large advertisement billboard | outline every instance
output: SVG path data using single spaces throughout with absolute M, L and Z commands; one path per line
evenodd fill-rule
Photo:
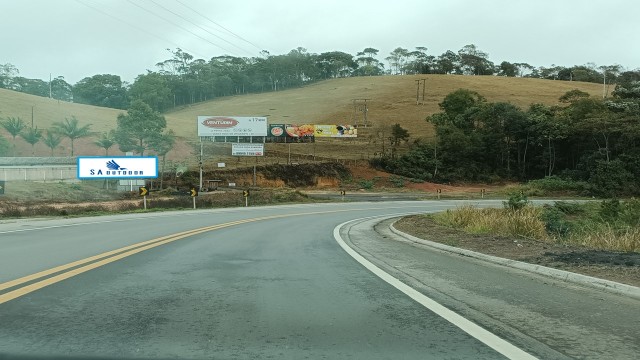
M 112 157 L 77 157 L 77 178 L 82 180 L 101 179 L 149 179 L 158 177 L 158 158 L 154 156 L 145 157 L 123 156 L 116 156 Z
M 225 116 L 198 116 L 198 136 L 202 137 L 223 136 L 267 136 L 267 117 L 247 117 Z
M 357 137 L 357 129 L 352 125 L 314 125 L 314 133 L 316 137 Z
M 264 144 L 260 143 L 232 143 L 232 156 L 264 156 Z

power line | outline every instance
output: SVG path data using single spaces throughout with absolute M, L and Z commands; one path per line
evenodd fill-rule
M 233 54 L 234 52 L 207 39 L 182 26 L 157 14 L 153 12 L 130 0 L 126 1 L 144 11 L 149 13 L 156 17 L 157 17 L 193 35 L 223 50 Z
M 245 49 L 244 49 L 229 41 L 218 35 L 213 33 L 205 28 L 195 23 L 181 15 L 167 8 L 153 0 L 149 0 L 149 1 L 168 12 L 196 26 L 202 30 L 215 37 L 231 45 L 240 50 L 249 54 L 253 54 Z
M 219 24 L 213 20 L 194 9 L 180 0 L 174 0 L 179 3 L 193 12 L 204 18 L 213 24 L 239 39 L 253 46 L 259 50 L 261 51 L 265 49 L 246 39 L 241 36 L 236 34 L 230 30 L 223 26 Z
M 161 37 L 144 29 L 121 19 L 89 4 L 85 3 L 81 0 L 74 0 L 77 2 L 95 11 L 113 19 L 138 30 L 154 37 L 161 40 L 172 44 L 179 48 L 181 48 L 200 57 L 204 57 L 202 55 L 185 48 L 178 44 L 170 40 Z

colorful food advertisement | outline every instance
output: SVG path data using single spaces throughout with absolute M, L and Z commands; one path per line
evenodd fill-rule
M 315 125 L 314 127 L 315 137 L 357 137 L 357 128 L 352 125 Z
M 314 125 L 307 124 L 303 125 L 287 124 L 285 129 L 288 136 L 296 138 L 309 137 L 313 137 L 315 129 Z

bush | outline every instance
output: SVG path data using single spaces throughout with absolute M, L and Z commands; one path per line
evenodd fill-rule
M 545 205 L 542 212 L 541 217 L 542 221 L 544 222 L 546 231 L 549 235 L 564 238 L 568 236 L 571 233 L 572 227 L 571 223 L 567 221 L 565 215 L 567 214 L 561 210 L 561 208 L 554 206 Z
M 580 192 L 585 190 L 588 188 L 588 184 L 584 182 L 576 181 L 565 179 L 555 176 L 550 176 L 542 179 L 532 180 L 526 183 L 531 187 L 547 191 L 555 192 L 566 191 L 575 191 Z
M 599 214 L 605 222 L 615 222 L 618 218 L 622 210 L 621 204 L 620 204 L 619 200 L 614 198 L 609 200 L 603 200 L 600 207 Z
M 394 176 L 390 176 L 392 177 L 389 177 L 389 180 L 395 187 L 400 188 L 404 187 L 405 185 L 405 181 L 403 178 Z
M 525 194 L 521 192 L 519 193 L 511 194 L 508 201 L 507 202 L 503 202 L 503 205 L 505 209 L 509 209 L 513 211 L 517 211 L 522 209 L 527 206 L 529 202 L 526 195 L 523 195 Z
M 372 180 L 360 180 L 359 184 L 361 188 L 369 190 L 373 188 L 374 186 L 374 181 Z

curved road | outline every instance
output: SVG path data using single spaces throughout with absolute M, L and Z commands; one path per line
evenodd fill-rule
M 461 204 L 454 201 L 412 202 L 321 204 L 192 211 L 55 220 L 6 221 L 0 224 L 0 356 L 23 358 L 107 358 L 130 359 L 290 358 L 437 359 L 492 359 L 560 356 L 568 358 L 562 349 L 521 339 L 514 331 L 501 334 L 514 350 L 501 351 L 500 337 L 482 338 L 458 326 L 404 294 L 366 269 L 338 245 L 332 232 L 336 226 L 349 220 L 377 216 L 442 210 Z M 417 254 L 425 250 L 399 243 L 390 252 Z M 623 306 L 634 306 L 638 303 L 622 301 Z M 484 205 L 493 206 L 501 203 L 486 201 Z M 373 250 L 362 252 L 371 255 Z

